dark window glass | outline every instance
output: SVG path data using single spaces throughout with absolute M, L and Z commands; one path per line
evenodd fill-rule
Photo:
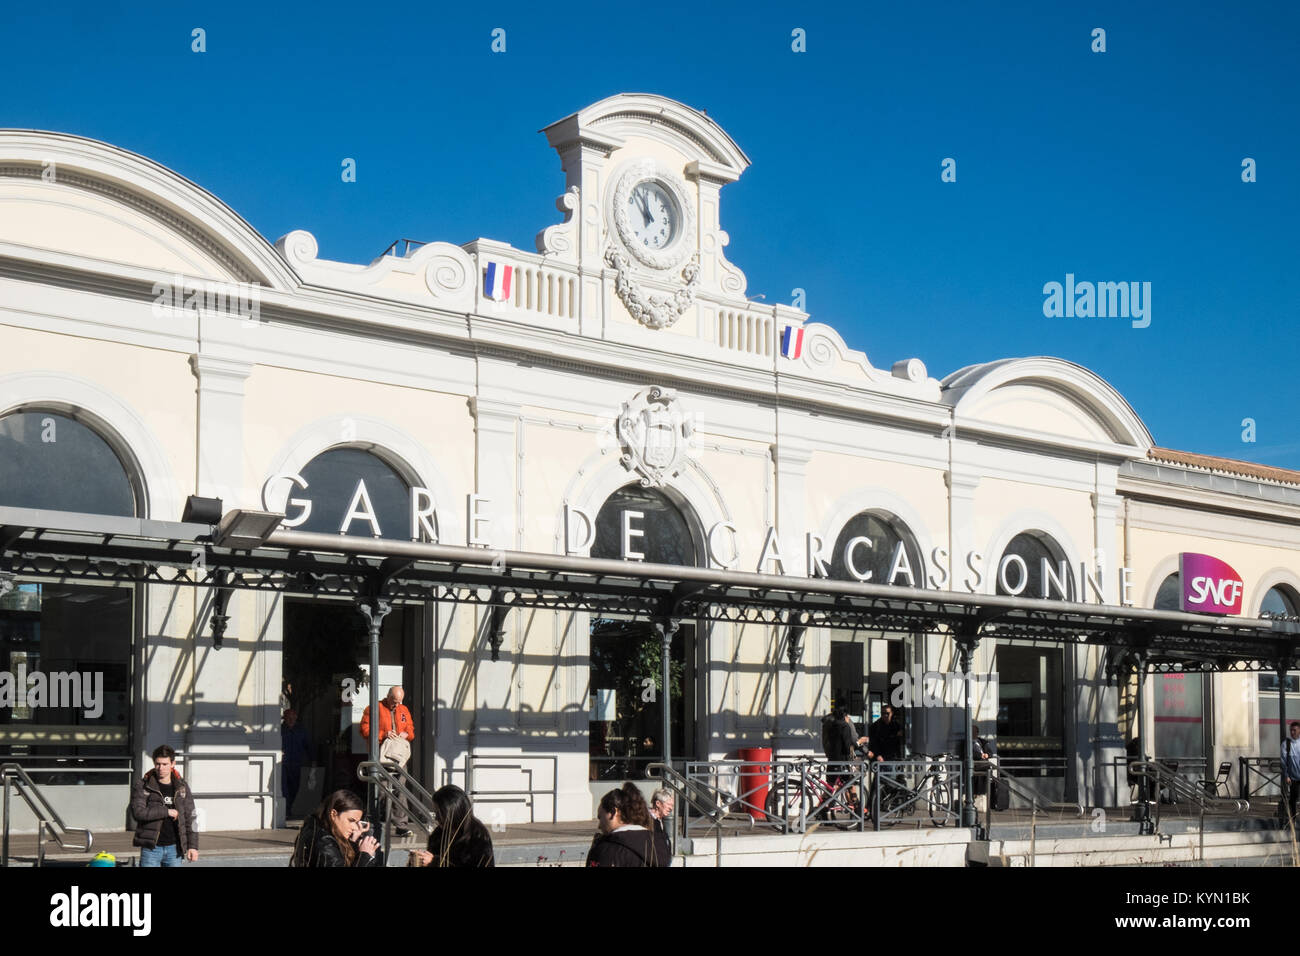
M 872 544 L 858 543 L 852 551 L 852 561 L 859 574 L 871 573 L 866 583 L 918 587 L 925 587 L 924 569 L 919 549 L 910 531 L 900 522 L 890 517 L 864 511 L 849 520 L 837 537 L 829 564 L 832 578 L 839 580 L 857 580 L 850 573 L 846 562 L 845 548 L 854 538 L 866 537 Z M 900 543 L 906 558 L 891 581 L 891 574 Z M 910 578 L 906 570 L 909 566 L 911 573 Z
M 1003 584 L 1003 561 L 1010 555 L 1018 555 L 1024 562 L 1024 573 L 1027 577 L 1027 585 L 1019 591 L 1019 596 L 1036 599 L 1063 600 L 1076 600 L 1077 591 L 1071 569 L 1066 564 L 1064 578 L 1066 593 L 1062 594 L 1058 583 L 1064 555 L 1051 539 L 1028 533 L 1020 533 L 1012 539 L 993 570 L 999 595 L 1007 595 L 1011 593 Z M 1022 577 L 1022 568 L 1013 560 L 1006 568 L 1005 580 L 1013 589 L 1019 587 Z M 1048 590 L 1044 590 L 1045 575 L 1042 566 L 1045 558 L 1055 576 L 1048 580 Z
M 1300 613 L 1300 604 L 1297 600 L 1295 594 L 1289 589 L 1280 586 L 1269 589 L 1264 598 L 1261 605 L 1261 612 L 1274 615 L 1283 615 L 1294 616 Z
M 48 411 L 33 410 L 13 413 L 0 419 L 0 505 L 131 517 L 136 514 L 136 499 L 126 468 L 107 442 L 88 426 L 68 416 Z
M 1181 609 L 1181 578 L 1180 573 L 1176 572 L 1167 576 L 1162 582 L 1158 590 L 1154 604 L 1154 609 L 1177 611 Z
M 678 507 L 659 490 L 632 485 L 618 490 L 607 499 L 596 517 L 596 534 L 590 556 L 598 558 L 622 559 L 623 514 L 627 511 L 641 512 L 643 517 L 631 519 L 631 528 L 643 532 L 642 536 L 632 536 L 629 540 L 629 551 L 644 554 L 644 562 L 693 566 L 697 564 L 696 546 L 686 521 Z
M 132 588 L 21 582 L 0 600 L 0 692 L 0 755 L 126 756 L 128 752 Z M 26 685 L 21 700 L 16 689 L 20 682 Z M 32 696 L 43 688 L 44 698 Z
M 317 455 L 300 473 L 309 486 L 306 490 L 293 486 L 289 497 L 310 499 L 312 503 L 310 518 L 294 530 L 338 534 L 360 481 L 364 484 L 383 538 L 410 540 L 410 487 L 392 467 L 370 452 L 352 448 L 338 448 Z M 348 527 L 348 535 L 373 537 L 373 529 L 369 520 L 354 518 Z M 296 506 L 288 505 L 289 518 L 295 518 L 299 512 Z M 357 509 L 362 512 L 367 510 L 362 500 Z

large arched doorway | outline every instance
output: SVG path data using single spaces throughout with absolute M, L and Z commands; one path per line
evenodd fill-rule
M 282 696 L 307 734 L 308 753 L 301 767 L 297 796 L 285 814 L 293 819 L 311 811 L 327 791 L 356 785 L 355 768 L 366 756 L 367 744 L 358 731 L 362 715 L 370 700 L 368 635 L 365 621 L 352 602 L 343 600 L 286 598 L 283 617 Z M 404 476 L 402 467 L 367 448 L 335 447 L 318 454 L 299 471 L 303 486 L 293 483 L 285 521 L 300 531 L 405 540 L 410 539 L 410 489 L 416 478 Z M 401 685 L 417 729 L 408 770 L 421 780 L 433 761 L 431 691 L 432 649 L 425 640 L 427 605 L 395 603 L 383 624 L 380 640 L 378 687 L 381 700 L 391 686 Z
M 590 639 L 589 722 L 590 779 L 611 780 L 644 776 L 646 764 L 662 758 L 662 708 L 668 699 L 673 760 L 695 758 L 699 754 L 703 688 L 697 676 L 701 673 L 697 622 L 684 619 L 673 637 L 670 658 L 670 685 L 665 694 L 662 684 L 662 644 L 651 622 L 611 616 L 592 622 Z M 676 565 L 698 566 L 703 551 L 699 527 L 689 506 L 659 489 L 628 485 L 611 494 L 596 516 L 591 557 Z
M 1152 746 L 1155 758 L 1178 764 L 1182 771 L 1192 777 L 1204 773 L 1207 754 L 1212 746 L 1209 727 L 1205 720 L 1210 687 L 1208 676 L 1199 672 L 1187 673 L 1157 673 L 1151 676 L 1153 727 Z M 1153 603 L 1155 610 L 1177 611 L 1181 609 L 1181 575 L 1176 571 L 1162 580 Z
M 899 692 L 927 672 L 926 648 L 920 635 L 881 629 L 847 631 L 835 629 L 831 631 L 829 687 L 832 707 L 843 706 L 863 733 L 881 715 L 882 707 L 893 698 L 897 719 L 904 721 L 908 741 L 913 750 L 921 749 L 918 734 L 923 730 L 907 709 L 912 697 Z M 922 555 L 914 534 L 902 520 L 885 510 L 862 511 L 847 521 L 838 534 L 828 563 L 832 579 L 911 587 L 925 587 L 925 570 Z
M 1279 677 L 1274 671 L 1259 674 L 1259 711 L 1258 730 L 1259 754 L 1272 754 L 1287 731 L 1282 724 L 1279 703 Z M 1294 617 L 1300 615 L 1300 593 L 1288 585 L 1280 584 L 1269 589 L 1262 598 L 1259 616 L 1283 616 Z M 1287 723 L 1300 718 L 1300 676 L 1291 673 L 1285 679 L 1285 711 Z
M 0 601 L 0 758 L 20 758 L 25 768 L 38 772 L 37 781 L 91 785 L 111 782 L 101 771 L 130 758 L 133 733 L 133 640 L 137 604 L 135 587 L 50 581 L 25 581 L 19 578 Z M 0 505 L 121 517 L 143 516 L 144 487 L 128 451 L 99 423 L 73 410 L 27 406 L 0 416 Z M 57 777 L 39 773 L 59 757 Z
M 1040 646 L 1029 641 L 997 640 L 994 647 L 991 669 L 998 676 L 998 707 L 995 735 L 1000 756 L 1006 767 L 1025 774 L 1065 779 L 1067 775 L 1067 729 L 1073 731 L 1073 724 L 1065 719 L 1071 696 L 1066 694 L 1068 659 L 1062 646 Z M 1041 531 L 1025 531 L 1014 536 L 999 557 L 995 572 L 996 594 L 1038 600 L 1076 601 L 1079 587 L 1063 549 L 1053 537 Z

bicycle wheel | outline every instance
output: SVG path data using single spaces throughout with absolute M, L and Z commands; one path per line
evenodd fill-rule
M 769 790 L 765 808 L 768 814 L 792 823 L 797 823 L 802 811 L 807 812 L 807 795 L 798 779 L 790 779 L 783 782 L 778 783 Z
M 939 827 L 945 826 L 951 818 L 953 806 L 953 795 L 948 783 L 936 782 L 931 785 L 927 793 L 927 801 L 930 818 L 932 825 Z

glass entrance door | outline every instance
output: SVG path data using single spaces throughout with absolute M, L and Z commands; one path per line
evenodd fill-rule
M 663 759 L 662 718 L 665 697 L 662 687 L 662 641 L 649 622 L 599 618 L 592 626 L 589 701 L 590 780 L 644 779 L 647 764 Z M 696 709 L 694 695 L 683 691 L 695 686 L 696 623 L 683 620 L 671 644 L 669 702 L 673 760 L 695 758 Z

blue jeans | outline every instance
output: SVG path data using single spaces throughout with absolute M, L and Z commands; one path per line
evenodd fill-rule
M 180 867 L 184 865 L 186 859 L 181 855 L 179 844 L 168 846 L 162 846 L 151 849 L 143 847 L 140 848 L 140 867 Z

